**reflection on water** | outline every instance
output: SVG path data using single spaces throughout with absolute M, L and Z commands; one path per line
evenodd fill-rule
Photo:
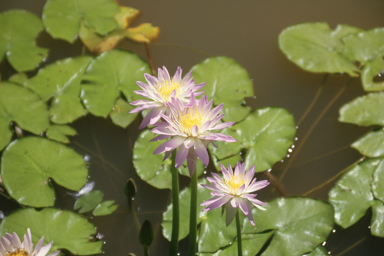
M 278 177 L 285 172 L 283 182 L 289 195 L 302 195 L 329 179 L 359 158 L 360 154 L 349 146 L 352 142 L 366 132 L 366 128 L 337 122 L 338 109 L 345 103 L 363 93 L 359 79 L 350 80 L 347 76 L 328 76 L 323 85 L 324 75 L 305 72 L 287 60 L 278 49 L 277 38 L 282 29 L 294 24 L 305 22 L 328 22 L 332 28 L 341 23 L 368 29 L 383 25 L 384 1 L 322 1 L 318 0 L 308 1 L 259 1 L 245 0 L 236 2 L 218 0 L 202 1 L 135 1 L 119 0 L 122 5 L 133 6 L 143 12 L 137 23 L 148 22 L 160 27 L 161 31 L 158 43 L 150 46 L 155 68 L 164 65 L 171 71 L 181 65 L 185 71 L 209 56 L 224 55 L 234 58 L 247 69 L 253 79 L 256 98 L 248 98 L 246 103 L 254 109 L 266 106 L 280 106 L 292 111 L 297 123 L 318 94 L 318 98 L 314 107 L 300 123 L 297 130 L 298 139 L 289 157 L 274 166 L 271 172 Z M 137 120 L 125 130 L 112 124 L 110 120 L 88 116 L 73 123 L 80 135 L 72 139 L 71 147 L 85 156 L 85 161 L 89 163 L 89 187 L 103 191 L 105 200 L 115 200 L 119 207 L 112 216 L 96 217 L 86 216 L 95 224 L 106 243 L 103 247 L 106 255 L 126 255 L 131 252 L 142 256 L 137 235 L 138 229 L 133 216 L 129 214 L 127 200 L 123 192 L 126 181 L 131 178 L 136 182 L 138 191 L 133 202 L 140 224 L 146 219 L 151 221 L 154 227 L 156 239 L 150 249 L 151 255 L 166 255 L 168 245 L 162 236 L 160 221 L 170 199 L 169 190 L 158 190 L 141 181 L 134 171 L 132 163 L 132 147 L 139 133 L 138 127 L 141 120 Z M 384 250 L 383 240 L 370 235 L 368 226 L 371 218 L 369 212 L 359 223 L 346 230 L 336 227 L 335 232 L 331 234 L 325 246 L 332 255 L 381 255 Z M 41 34 L 38 44 L 51 49 L 46 64 L 58 59 L 81 54 L 83 45 L 77 41 L 73 46 L 61 40 L 53 40 L 48 34 Z M 41 0 L 8 1 L 1 2 L 0 11 L 15 8 L 25 8 L 40 15 L 45 1 Z M 72 209 L 76 195 L 57 186 L 58 193 L 55 207 L 62 209 Z M 145 50 L 142 45 L 130 42 L 123 42 L 118 46 L 129 49 L 146 59 Z M 334 181 L 309 195 L 327 201 L 327 194 Z M 0 196 L 0 214 L 7 214 L 18 205 L 8 203 Z M 12 69 L 4 61 L 0 64 L 3 80 L 13 74 Z M 277 197 L 278 193 L 267 189 L 259 197 L 264 201 Z M 181 256 L 186 254 L 186 241 L 180 243 Z M 188 177 L 181 179 L 181 189 L 188 184 Z M 339 94 L 332 105 L 328 104 Z M 340 92 L 346 83 L 346 91 Z

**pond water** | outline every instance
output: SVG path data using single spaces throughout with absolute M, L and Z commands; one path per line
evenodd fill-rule
M 149 47 L 155 68 L 165 65 L 172 74 L 179 65 L 186 71 L 209 56 L 223 55 L 233 58 L 246 68 L 253 80 L 256 98 L 247 99 L 247 104 L 254 109 L 266 106 L 277 106 L 285 108 L 293 114 L 298 125 L 297 134 L 298 139 L 290 156 L 274 166 L 271 173 L 278 177 L 284 176 L 282 181 L 289 195 L 299 196 L 323 183 L 360 158 L 360 154 L 348 146 L 369 129 L 337 122 L 338 109 L 347 102 L 364 93 L 359 79 L 350 80 L 347 76 L 328 75 L 323 86 L 324 74 L 313 74 L 302 70 L 287 60 L 278 47 L 278 35 L 285 27 L 304 22 L 328 22 L 332 29 L 338 24 L 347 24 L 365 29 L 384 26 L 384 2 L 376 0 L 362 1 L 327 1 L 321 0 L 261 1 L 243 0 L 239 1 L 213 0 L 178 1 L 165 0 L 135 1 L 119 0 L 120 4 L 140 9 L 143 13 L 136 23 L 150 22 L 161 29 L 159 41 Z M 109 216 L 90 218 L 106 242 L 103 248 L 106 256 L 125 255 L 131 252 L 138 256 L 143 254 L 137 238 L 138 227 L 129 211 L 123 189 L 127 179 L 132 178 L 136 183 L 138 192 L 133 203 L 140 223 L 147 219 L 153 223 L 156 238 L 150 249 L 151 255 L 167 255 L 169 245 L 162 235 L 160 222 L 171 197 L 169 190 L 158 190 L 144 182 L 136 175 L 132 162 L 132 148 L 139 133 L 138 127 L 141 120 L 137 119 L 126 129 L 119 128 L 110 121 L 89 115 L 72 124 L 79 134 L 72 139 L 71 147 L 84 156 L 89 164 L 89 186 L 104 192 L 104 200 L 115 200 L 119 207 L 115 213 Z M 336 227 L 335 233 L 331 234 L 325 246 L 332 255 L 381 255 L 384 250 L 383 240 L 369 235 L 370 216 L 369 212 L 359 223 L 346 230 Z M 81 54 L 82 46 L 78 40 L 72 45 L 63 41 L 54 40 L 46 33 L 39 36 L 38 45 L 51 49 L 46 63 L 51 63 L 55 60 Z M 0 11 L 16 8 L 28 9 L 40 16 L 45 1 L 39 0 L 1 0 Z M 72 209 L 75 199 L 72 192 L 56 187 L 58 192 L 55 206 L 61 209 Z M 131 50 L 147 60 L 144 45 L 125 41 L 117 47 Z M 336 180 L 308 195 L 325 200 Z M 257 196 L 264 202 L 280 196 L 270 187 Z M 6 215 L 16 207 L 0 196 L 0 210 Z M 2 61 L 1 66 L 3 80 L 9 77 L 14 71 Z M 316 103 L 305 119 L 301 119 L 321 88 L 323 88 Z M 180 246 L 180 255 L 186 255 L 187 241 L 181 241 Z M 181 178 L 181 189 L 188 185 L 188 178 Z M 341 89 L 348 83 L 346 90 Z

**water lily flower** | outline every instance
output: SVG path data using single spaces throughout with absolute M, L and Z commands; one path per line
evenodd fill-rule
M 13 235 L 6 233 L 6 236 L 0 238 L 0 256 L 45 256 L 49 251 L 51 247 L 53 242 L 49 243 L 42 247 L 44 240 L 44 235 L 37 244 L 33 251 L 33 247 L 30 229 L 28 227 L 27 231 L 27 235 L 24 235 L 24 240 L 22 244 L 19 238 L 15 232 L 13 232 Z M 49 256 L 57 256 L 60 252 L 59 250 L 48 255 Z
M 207 177 L 207 180 L 213 185 L 208 185 L 200 184 L 211 191 L 212 198 L 199 205 L 202 206 L 208 206 L 202 210 L 204 211 L 208 211 L 219 207 L 225 205 L 226 211 L 226 222 L 227 226 L 231 223 L 237 212 L 237 208 L 240 207 L 241 211 L 247 216 L 251 224 L 255 227 L 251 209 L 251 204 L 262 210 L 266 210 L 259 205 L 267 205 L 254 197 L 258 194 L 252 194 L 252 193 L 265 187 L 270 184 L 267 180 L 257 181 L 253 177 L 255 173 L 255 166 L 253 166 L 245 173 L 245 164 L 240 162 L 236 165 L 234 173 L 229 163 L 228 170 L 221 164 L 221 170 L 223 175 L 223 179 L 217 174 L 211 173 L 213 177 Z
M 191 75 L 192 73 L 192 69 L 182 80 L 182 69 L 178 67 L 173 77 L 170 77 L 167 69 L 163 65 L 163 69 L 158 68 L 158 78 L 145 73 L 144 76 L 147 82 L 145 83 L 137 80 L 137 84 L 144 90 L 133 91 L 139 95 L 147 98 L 151 100 L 138 100 L 131 103 L 131 105 L 140 106 L 130 111 L 130 113 L 135 113 L 147 109 L 151 109 L 142 122 L 139 129 L 145 128 L 148 124 L 152 124 L 152 125 L 158 121 L 163 113 L 169 115 L 170 111 L 168 104 L 172 98 L 178 99 L 183 103 L 187 103 L 191 94 L 200 95 L 204 93 L 204 91 L 198 92 L 205 84 L 205 82 L 196 85 Z
M 175 161 L 175 167 L 178 168 L 183 164 L 186 158 L 190 176 L 195 172 L 197 155 L 206 167 L 209 162 L 209 156 L 206 148 L 210 142 L 215 146 L 214 141 L 236 142 L 236 140 L 230 136 L 212 132 L 212 130 L 219 130 L 231 126 L 235 122 L 219 122 L 225 114 L 219 114 L 223 108 L 223 104 L 211 109 L 213 102 L 211 99 L 210 102 L 205 94 L 200 100 L 196 100 L 195 96 L 192 94 L 188 105 L 183 104 L 182 100 L 173 98 L 169 104 L 171 112 L 169 116 L 161 114 L 164 122 L 157 122 L 152 132 L 160 135 L 150 141 L 156 141 L 172 137 L 171 139 L 161 144 L 154 152 L 154 154 L 166 153 L 164 159 L 168 158 L 172 151 L 178 148 L 178 150 Z

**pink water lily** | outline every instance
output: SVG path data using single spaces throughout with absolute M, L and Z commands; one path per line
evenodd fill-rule
M 5 237 L 0 237 L 0 256 L 45 256 L 49 251 L 51 247 L 53 242 L 49 243 L 42 247 L 44 240 L 44 236 L 41 238 L 34 249 L 33 248 L 32 238 L 30 229 L 28 227 L 27 231 L 27 235 L 24 235 L 24 240 L 22 244 L 19 238 L 14 231 L 12 235 L 7 233 Z M 57 256 L 60 252 L 59 250 L 48 255 L 49 256 Z
M 196 84 L 191 76 L 192 70 L 182 79 L 182 69 L 178 67 L 173 77 L 170 77 L 167 69 L 163 66 L 163 69 L 158 68 L 158 78 L 145 73 L 144 76 L 147 82 L 147 83 L 138 81 L 137 84 L 144 90 L 133 91 L 139 95 L 147 98 L 151 100 L 138 100 L 131 103 L 131 105 L 139 106 L 136 108 L 129 112 L 134 113 L 147 109 L 151 109 L 142 122 L 139 129 L 143 129 L 149 124 L 154 124 L 161 118 L 161 114 L 169 115 L 170 111 L 168 104 L 172 98 L 179 99 L 184 104 L 188 102 L 191 94 L 200 95 L 204 93 L 204 91 L 198 92 L 206 83 Z
M 222 179 L 218 174 L 212 173 L 212 177 L 207 177 L 207 180 L 213 185 L 208 185 L 200 184 L 211 191 L 212 198 L 199 205 L 202 206 L 208 206 L 202 210 L 205 211 L 209 211 L 225 205 L 226 211 L 226 222 L 228 226 L 231 223 L 239 207 L 243 213 L 247 216 L 251 224 L 255 226 L 254 220 L 253 219 L 251 205 L 253 205 L 262 210 L 266 210 L 260 205 L 267 205 L 254 197 L 257 195 L 252 193 L 265 187 L 270 183 L 266 180 L 258 181 L 254 178 L 255 170 L 255 166 L 253 166 L 245 173 L 245 164 L 240 162 L 236 165 L 234 173 L 231 166 L 229 164 L 227 170 L 221 163 L 221 170 L 223 175 Z
M 156 123 L 152 133 L 160 134 L 151 141 L 166 139 L 171 137 L 171 139 L 161 144 L 154 152 L 154 154 L 165 153 L 165 159 L 169 157 L 172 151 L 178 148 L 175 164 L 176 168 L 180 167 L 186 158 L 190 176 L 195 172 L 197 155 L 206 167 L 209 162 L 209 156 L 206 148 L 210 142 L 215 146 L 214 141 L 236 142 L 236 140 L 230 136 L 212 132 L 214 130 L 219 130 L 231 126 L 235 122 L 219 122 L 225 114 L 220 114 L 224 105 L 222 104 L 212 109 L 213 100 L 208 101 L 207 95 L 203 95 L 200 100 L 196 100 L 195 96 L 192 94 L 188 105 L 186 105 L 179 99 L 172 98 L 171 102 L 169 102 L 170 111 L 170 115 L 161 114 L 161 118 L 165 121 Z

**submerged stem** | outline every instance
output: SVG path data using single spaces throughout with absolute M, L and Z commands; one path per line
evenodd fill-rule
M 172 202 L 173 206 L 172 211 L 172 228 L 171 243 L 169 252 L 169 256 L 176 256 L 178 248 L 179 228 L 179 190 L 178 171 L 175 167 L 176 150 L 175 149 L 172 153 L 172 162 L 171 166 L 172 180 Z
M 240 222 L 239 211 L 240 211 L 238 207 L 236 215 L 236 220 L 237 236 L 238 252 L 238 256 L 242 256 L 242 242 L 241 231 Z
M 189 256 L 195 256 L 196 254 L 196 244 L 197 224 L 197 171 L 195 170 L 191 178 L 191 191 L 190 212 L 190 217 L 189 234 L 188 255 Z
M 152 75 L 155 75 L 155 72 L 151 56 L 148 44 L 146 43 L 144 43 L 148 59 L 148 61 L 150 65 Z
M 144 254 L 144 256 L 149 256 L 148 246 L 147 248 L 147 246 L 143 246 Z

